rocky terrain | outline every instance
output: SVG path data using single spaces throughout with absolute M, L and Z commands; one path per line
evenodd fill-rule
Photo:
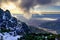
M 0 40 L 18 40 L 18 38 L 22 37 L 22 36 L 31 32 L 30 29 L 29 29 L 27 24 L 23 22 L 12 16 L 10 12 L 8 11 L 10 10 L 7 10 L 5 11 L 0 8 Z

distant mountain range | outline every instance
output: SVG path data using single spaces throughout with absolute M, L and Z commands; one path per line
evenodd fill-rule
M 60 34 L 60 14 L 49 14 L 39 15 L 39 16 L 34 14 L 33 16 L 32 14 L 32 18 L 28 20 L 26 19 L 21 15 L 17 16 L 19 15 L 17 14 L 16 13 L 17 19 L 21 20 L 25 22 L 29 25 L 35 26 L 37 28 L 41 29 L 45 31 L 45 30 L 49 32 L 49 31 L 54 33 L 57 32 L 55 33 Z M 56 20 L 51 20 L 53 19 L 58 19 Z M 44 19 L 44 17 L 45 17 L 45 18 Z M 47 17 L 48 17 L 48 18 L 47 19 Z
M 60 18 L 60 14 L 41 14 L 43 15 L 36 14 L 32 14 L 32 18 L 45 18 L 43 17 L 48 18 Z
M 55 21 L 46 22 L 39 25 L 40 27 L 53 30 L 57 32 L 59 35 L 60 33 L 60 19 L 59 19 Z

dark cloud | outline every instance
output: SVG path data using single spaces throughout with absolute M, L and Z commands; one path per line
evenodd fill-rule
M 46 5 L 52 3 L 52 0 L 20 0 L 22 1 L 20 6 L 23 8 L 27 9 L 28 10 L 35 5 Z
M 52 2 L 52 0 L 37 0 L 36 2 L 39 4 L 43 5 L 48 4 Z
M 26 8 L 28 11 L 30 7 L 33 6 L 34 0 L 22 0 L 21 5 L 19 5 L 23 8 Z

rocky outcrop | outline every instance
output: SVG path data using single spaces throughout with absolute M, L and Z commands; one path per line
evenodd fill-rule
M 10 12 L 11 11 L 7 10 L 5 11 L 0 8 L 0 31 L 1 33 L 5 32 L 9 32 L 11 35 L 13 31 L 14 35 L 21 35 L 25 34 L 30 33 L 30 31 L 27 24 L 23 22 L 19 21 L 21 22 L 18 22 L 17 18 L 13 17 Z

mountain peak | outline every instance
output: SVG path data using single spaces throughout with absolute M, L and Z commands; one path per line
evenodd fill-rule
M 17 35 L 24 34 L 25 34 L 30 31 L 28 27 L 28 25 L 23 22 L 20 22 L 21 24 L 18 23 L 18 19 L 12 16 L 9 10 L 4 11 L 4 10 L 0 8 L 0 16 L 1 14 L 0 21 L 1 21 L 0 24 L 0 30 L 1 28 L 0 32 L 13 32 L 17 34 Z M 26 30 L 26 31 L 25 32 L 25 30 Z

